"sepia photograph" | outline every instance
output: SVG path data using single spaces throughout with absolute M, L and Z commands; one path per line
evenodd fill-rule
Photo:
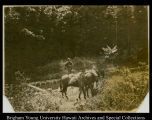
M 3 8 L 3 87 L 3 112 L 19 113 L 22 112 L 45 112 L 49 113 L 54 112 L 120 112 L 134 113 L 139 112 L 149 112 L 149 6 L 143 5 L 60 5 L 5 5 Z

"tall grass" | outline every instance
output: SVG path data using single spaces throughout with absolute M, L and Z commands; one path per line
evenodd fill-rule
M 139 66 L 139 68 L 132 70 L 131 68 L 110 66 L 106 65 L 102 59 L 98 58 L 81 58 L 77 57 L 73 59 L 72 58 L 73 66 L 73 72 L 77 72 L 82 71 L 86 69 L 91 69 L 93 65 L 97 66 L 99 70 L 106 69 L 106 78 L 100 82 L 102 83 L 102 84 L 98 91 L 97 95 L 91 98 L 87 99 L 85 103 L 82 105 L 80 104 L 76 107 L 78 111 L 81 110 L 88 111 L 86 110 L 93 111 L 128 111 L 133 109 L 137 107 L 141 102 L 146 94 L 148 90 L 149 76 L 148 70 L 148 66 L 143 64 Z M 18 85 L 17 89 L 13 89 L 14 93 L 11 92 L 13 91 L 8 91 L 8 95 L 9 99 L 11 96 L 11 102 L 15 108 L 16 111 L 58 111 L 59 109 L 59 103 L 55 103 L 57 98 L 61 98 L 62 99 L 59 92 L 54 95 L 53 97 L 53 93 L 47 94 L 46 92 L 45 94 L 26 87 L 19 87 Z M 67 72 L 64 67 L 65 61 L 67 60 L 58 60 L 44 66 L 37 67 L 36 70 L 35 75 L 35 79 L 43 81 L 48 80 L 50 80 L 56 78 L 60 78 L 63 74 L 67 74 Z
M 97 96 L 87 100 L 86 104 L 84 105 L 83 110 L 88 110 L 107 111 L 129 111 L 139 106 L 141 102 L 144 98 L 148 91 L 148 87 L 149 79 L 148 71 L 137 71 L 133 73 L 129 73 L 128 75 L 125 74 L 120 76 L 120 74 L 118 75 L 114 75 L 110 78 L 104 81 L 104 83 Z
M 47 64 L 44 66 L 40 66 L 36 68 L 33 76 L 34 76 L 33 79 L 30 80 L 34 81 L 40 81 L 47 80 L 56 79 L 60 78 L 63 74 L 67 74 L 67 71 L 65 69 L 65 65 L 64 67 L 66 60 L 64 59 L 62 60 L 52 61 L 51 63 Z M 101 58 L 101 60 L 98 58 L 92 58 L 76 57 L 72 59 L 73 65 L 73 70 L 71 71 L 76 72 L 82 71 L 86 69 L 91 69 L 93 65 L 98 65 L 96 66 L 101 68 L 103 67 L 102 60 Z
M 17 87 L 17 89 L 15 95 L 12 96 L 11 99 L 10 98 L 9 96 L 9 100 L 10 99 L 11 103 L 13 106 L 15 111 L 18 112 L 26 112 L 31 111 L 35 112 L 42 111 L 58 111 L 59 105 L 58 106 L 54 100 L 53 102 L 54 98 L 54 97 L 48 93 L 40 92 L 42 91 L 37 91 L 26 86 L 21 86 L 23 87 Z

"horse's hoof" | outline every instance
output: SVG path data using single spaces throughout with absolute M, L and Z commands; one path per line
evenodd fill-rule
M 78 103 L 78 102 L 77 100 L 74 104 L 75 107 Z

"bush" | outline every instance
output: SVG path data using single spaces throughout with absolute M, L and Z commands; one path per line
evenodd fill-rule
M 43 93 L 39 91 L 39 92 L 35 90 L 25 86 L 22 86 L 22 89 L 17 88 L 16 94 L 12 94 L 14 95 L 11 100 L 11 102 L 13 106 L 15 111 L 17 112 L 17 111 L 21 112 L 32 111 L 58 111 L 59 107 L 54 101 L 53 103 L 54 97 L 47 93 Z
M 137 72 L 128 74 L 127 76 L 114 76 L 108 80 L 106 80 L 102 89 L 100 89 L 100 93 L 96 96 L 88 100 L 84 106 L 85 108 L 83 109 L 88 110 L 92 110 L 97 111 L 95 110 L 104 111 L 129 111 L 139 106 L 141 102 L 144 98 L 148 91 L 148 80 L 149 80 L 147 71 Z
M 94 92 L 97 93 L 96 96 L 92 97 L 88 99 L 83 104 L 79 104 L 74 108 L 80 111 L 91 111 L 123 111 L 121 110 L 127 111 L 131 110 L 137 107 L 141 102 L 146 94 L 148 90 L 148 66 L 144 63 L 139 63 L 139 67 L 135 68 L 121 67 L 109 66 L 106 70 L 106 75 L 107 77 L 101 81 L 102 82 L 101 87 L 101 88 Z M 57 92 L 57 97 L 55 97 L 46 93 L 38 92 L 32 89 L 26 87 L 18 86 L 18 84 L 17 83 L 17 88 L 14 88 L 13 91 L 14 93 L 11 94 L 11 90 L 8 91 L 9 95 L 7 96 L 11 97 L 11 101 L 14 107 L 15 107 L 15 111 L 58 111 L 59 109 L 59 104 L 56 104 L 56 98 L 60 98 L 58 93 Z M 37 69 L 38 73 L 36 74 L 39 79 L 43 80 L 47 80 L 57 78 L 61 78 L 62 74 L 66 74 L 66 69 L 65 71 L 64 66 L 65 60 L 61 60 L 59 61 L 55 61 L 52 63 L 42 66 Z M 98 69 L 101 70 L 106 68 L 107 67 L 103 66 L 103 61 L 98 58 L 79 58 L 77 57 L 72 60 L 74 65 L 73 67 L 73 71 L 78 72 L 82 70 L 88 69 L 92 68 L 93 65 L 97 65 Z M 55 80 L 53 83 L 46 85 L 53 86 L 52 89 L 54 88 L 57 89 L 59 85 Z M 45 85 L 44 89 L 48 88 Z

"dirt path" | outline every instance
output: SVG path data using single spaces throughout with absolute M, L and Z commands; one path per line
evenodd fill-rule
M 58 91 L 60 90 L 53 90 L 51 94 L 49 95 L 53 96 L 54 99 L 50 101 L 57 103 L 55 104 L 59 105 L 59 111 L 77 111 L 77 107 L 80 105 L 85 103 L 86 101 L 83 96 L 83 93 L 81 96 L 81 100 L 78 100 L 79 90 L 77 87 L 69 87 L 67 91 L 67 94 L 69 98 L 68 100 L 66 97 L 62 98 L 62 96 L 60 92 Z
M 67 91 L 67 95 L 69 99 L 68 99 L 64 96 L 63 98 L 62 95 L 60 91 L 60 89 L 51 90 L 49 94 L 48 95 L 52 98 L 51 101 L 52 102 L 58 105 L 59 106 L 58 110 L 61 111 L 78 111 L 78 109 L 81 109 L 81 105 L 83 106 L 86 102 L 87 100 L 91 98 L 91 92 L 89 89 L 89 95 L 90 97 L 86 99 L 84 99 L 84 96 L 82 92 L 81 96 L 81 100 L 78 99 L 79 93 L 79 88 L 77 87 L 68 87 Z M 102 81 L 101 80 L 98 84 L 98 86 L 100 89 L 102 85 Z M 96 88 L 96 83 L 95 86 Z

